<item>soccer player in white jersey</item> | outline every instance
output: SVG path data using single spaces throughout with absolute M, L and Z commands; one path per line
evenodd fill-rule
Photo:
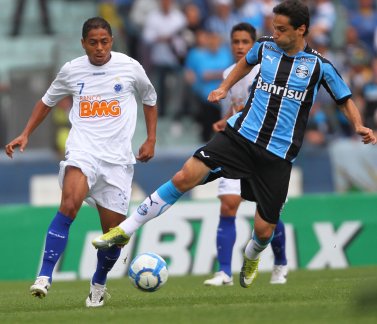
M 218 188 L 218 197 L 221 203 L 220 210 L 220 218 L 217 231 L 216 243 L 217 253 L 217 258 L 219 265 L 219 271 L 215 273 L 214 277 L 204 281 L 204 285 L 209 286 L 229 286 L 233 285 L 232 269 L 231 267 L 233 247 L 236 240 L 235 216 L 242 200 L 241 195 L 240 180 L 232 179 L 220 178 Z M 234 114 L 242 109 L 249 96 L 251 86 L 259 70 L 259 64 L 251 70 L 251 72 L 233 86 L 229 91 L 226 97 L 221 103 L 223 110 L 223 118 L 214 124 L 213 127 L 216 132 L 225 130 L 227 119 Z M 284 225 L 280 219 L 275 229 L 274 239 L 270 242 L 274 255 L 274 265 L 270 282 L 273 284 L 285 284 L 287 280 L 287 263 L 285 251 L 285 230 Z M 236 62 L 243 58 L 253 45 L 256 40 L 256 31 L 254 27 L 247 23 L 239 23 L 232 28 L 231 33 L 231 49 Z M 224 71 L 223 78 L 225 79 L 237 64 L 233 64 Z
M 97 208 L 103 232 L 107 232 L 124 220 L 127 213 L 130 199 L 134 165 L 137 161 L 146 162 L 154 156 L 157 119 L 156 93 L 142 66 L 129 56 L 112 51 L 113 40 L 111 27 L 107 21 L 100 17 L 95 17 L 87 20 L 83 25 L 81 42 L 86 55 L 65 63 L 45 94 L 36 104 L 30 118 L 21 134 L 6 145 L 6 153 L 11 159 L 17 146 L 22 153 L 26 147 L 31 134 L 40 124 L 59 101 L 66 96 L 72 96 L 73 102 L 69 117 L 72 126 L 66 144 L 66 159 L 60 163 L 59 181 L 62 189 L 61 204 L 47 231 L 43 261 L 38 277 L 30 289 L 32 295 L 41 298 L 46 296 L 52 281 L 53 270 L 67 243 L 70 226 L 84 201 Z M 86 302 L 87 307 L 103 306 L 106 293 L 106 283 L 107 275 L 119 257 L 121 249 L 117 245 L 107 250 L 99 250 L 97 254 L 98 264 L 90 284 L 90 292 Z M 147 135 L 146 139 L 139 149 L 136 159 L 132 151 L 131 142 L 136 125 L 137 111 L 136 94 L 143 104 Z

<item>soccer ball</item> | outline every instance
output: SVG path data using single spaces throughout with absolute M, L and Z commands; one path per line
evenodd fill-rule
M 164 259 L 160 256 L 154 253 L 148 252 L 150 253 L 143 253 L 136 256 L 132 261 L 129 268 L 128 276 L 133 285 L 137 288 L 143 291 L 149 292 L 153 292 L 157 290 L 166 283 L 168 278 L 168 274 L 167 265 Z

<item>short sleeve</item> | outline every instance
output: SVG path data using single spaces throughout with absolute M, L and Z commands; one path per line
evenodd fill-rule
M 67 96 L 71 94 L 69 90 L 68 83 L 68 76 L 70 69 L 70 62 L 67 62 L 60 70 L 54 80 L 45 94 L 42 98 L 43 103 L 50 107 L 54 106 L 62 99 Z
M 351 91 L 348 86 L 337 71 L 335 67 L 328 61 L 323 63 L 323 72 L 324 72 L 322 84 L 329 93 L 333 98 L 338 105 L 342 104 L 352 96 Z
M 145 72 L 144 68 L 138 63 L 136 63 L 135 66 L 136 88 L 137 93 L 138 93 L 143 104 L 150 106 L 152 106 L 156 105 L 157 99 L 157 95 L 155 89 L 152 84 Z
M 259 63 L 258 60 L 258 54 L 262 45 L 262 43 L 258 42 L 257 41 L 251 49 L 250 49 L 246 55 L 246 62 L 251 65 L 255 65 Z

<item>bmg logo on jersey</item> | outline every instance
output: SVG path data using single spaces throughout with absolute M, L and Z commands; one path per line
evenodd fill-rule
M 79 106 L 80 108 L 79 113 L 81 118 L 100 117 L 116 117 L 121 115 L 121 109 L 118 100 L 112 100 L 108 102 L 104 100 L 98 101 L 99 100 L 92 101 L 88 101 L 84 100 L 80 102 Z

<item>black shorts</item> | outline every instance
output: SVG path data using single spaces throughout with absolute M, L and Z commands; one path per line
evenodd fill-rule
M 292 163 L 275 155 L 264 148 L 252 143 L 238 133 L 228 125 L 225 130 L 216 134 L 211 141 L 196 151 L 193 156 L 197 158 L 207 165 L 212 171 L 202 184 L 215 180 L 220 177 L 235 179 L 241 179 L 241 197 L 247 200 L 257 202 L 257 209 L 261 217 L 269 223 L 276 224 L 278 221 L 287 196 Z

